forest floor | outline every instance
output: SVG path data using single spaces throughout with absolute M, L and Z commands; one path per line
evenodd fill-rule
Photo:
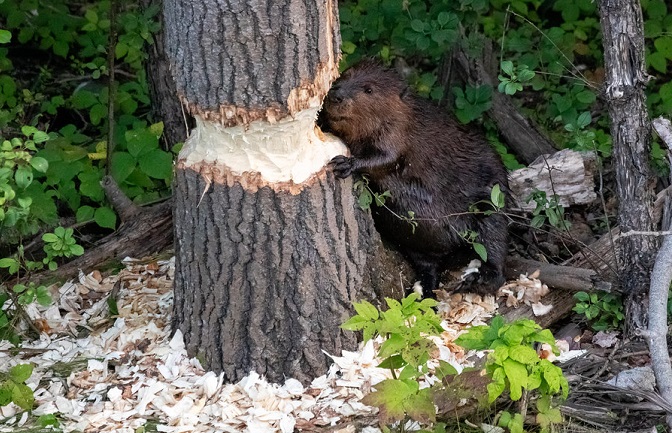
M 8 367 L 23 363 L 33 363 L 35 371 L 27 383 L 35 393 L 35 415 L 56 413 L 63 431 L 134 433 L 138 431 L 185 432 L 256 432 L 330 431 L 344 433 L 382 431 L 377 427 L 376 410 L 359 401 L 377 383 L 390 377 L 388 370 L 378 368 L 373 341 L 363 345 L 359 351 L 330 354 L 333 364 L 327 373 L 306 386 L 291 378 L 283 384 L 270 384 L 254 372 L 236 384 L 225 383 L 222 376 L 205 370 L 197 359 L 188 357 L 180 331 L 170 336 L 174 258 L 166 261 L 126 261 L 126 268 L 116 275 L 104 277 L 98 272 L 80 276 L 79 280 L 51 288 L 55 303 L 46 309 L 32 305 L 27 312 L 42 331 L 39 340 L 24 343 L 18 350 L 5 343 L 0 349 L 0 364 Z M 601 348 L 584 331 L 580 337 L 572 337 L 576 346 L 582 338 L 592 340 L 573 352 L 563 367 L 571 385 L 570 398 L 562 408 L 567 420 L 560 430 L 570 432 L 637 431 L 661 423 L 663 413 L 655 392 L 627 391 L 605 383 L 607 379 L 619 372 L 648 362 L 647 348 L 622 341 L 618 335 L 602 335 Z M 439 308 L 447 332 L 435 340 L 439 349 L 435 362 L 441 359 L 460 369 L 472 365 L 473 353 L 466 353 L 452 342 L 467 324 L 481 324 L 494 314 L 497 308 L 494 298 L 467 297 L 446 297 Z M 11 404 L 0 408 L 1 432 L 35 431 L 30 414 Z M 116 299 L 117 314 L 111 316 L 109 298 Z M 471 422 L 480 425 L 479 418 L 489 419 L 480 412 Z M 559 344 L 566 350 L 571 344 Z

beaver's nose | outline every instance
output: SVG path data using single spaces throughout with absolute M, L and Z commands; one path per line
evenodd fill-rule
M 329 101 L 333 103 L 342 103 L 345 97 L 343 90 L 337 85 L 333 85 L 328 94 Z

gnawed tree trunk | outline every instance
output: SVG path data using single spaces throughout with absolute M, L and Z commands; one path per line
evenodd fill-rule
M 644 92 L 648 77 L 645 71 L 643 19 L 639 0 L 600 0 L 599 7 L 605 57 L 605 95 L 611 120 L 611 133 L 613 141 L 613 154 L 619 201 L 618 221 L 622 234 L 631 231 L 655 231 L 653 216 L 655 178 L 649 163 L 651 131 Z M 646 296 L 649 285 L 649 278 L 654 262 L 659 240 L 654 236 L 626 236 L 619 239 L 617 247 L 620 286 L 628 295 L 626 311 L 630 332 L 646 327 Z
M 314 126 L 315 115 L 337 72 L 339 34 L 336 2 L 316 0 L 252 2 L 165 0 L 166 44 L 180 97 L 196 118 L 196 125 L 178 158 L 175 185 L 175 231 L 176 265 L 173 328 L 182 330 L 190 355 L 200 355 L 209 368 L 224 372 L 226 380 L 236 381 L 253 369 L 275 382 L 291 376 L 305 382 L 326 371 L 329 361 L 322 351 L 334 353 L 355 347 L 355 337 L 338 329 L 354 300 L 372 297 L 371 289 L 386 283 L 373 277 L 381 274 L 379 258 L 380 242 L 369 217 L 356 209 L 351 182 L 336 182 L 324 167 L 332 157 L 344 152 L 342 143 L 326 139 Z

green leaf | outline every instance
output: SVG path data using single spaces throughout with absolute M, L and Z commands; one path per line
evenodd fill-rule
M 379 368 L 390 369 L 398 369 L 403 367 L 407 365 L 407 363 L 403 359 L 401 355 L 396 354 L 389 357 L 383 360 L 378 366 Z
M 52 426 L 53 427 L 58 427 L 60 424 L 58 420 L 54 414 L 46 414 L 44 415 L 40 415 L 37 420 L 37 424 L 38 423 L 40 427 L 44 428 Z
M 589 90 L 584 90 L 575 95 L 577 100 L 578 101 L 584 104 L 591 104 L 596 100 L 596 96 L 595 93 Z
M 37 130 L 34 134 L 33 137 L 33 141 L 36 143 L 42 143 L 48 141 L 50 138 L 48 134 L 46 132 Z
M 528 346 L 524 346 L 514 346 L 509 349 L 509 356 L 510 358 L 523 364 L 536 364 L 540 359 L 536 351 L 532 348 Z
M 475 326 L 468 329 L 467 332 L 459 336 L 454 342 L 468 350 L 483 350 L 489 348 L 489 344 L 484 339 L 485 332 L 488 330 L 488 326 Z
M 138 129 L 130 130 L 125 133 L 125 137 L 127 142 L 127 150 L 132 156 L 136 158 L 152 150 L 159 148 L 159 143 L 158 136 L 149 129 L 147 128 Z
M 505 197 L 501 190 L 501 188 L 499 184 L 495 184 L 492 188 L 491 193 L 491 200 L 494 205 L 498 208 L 503 208 L 505 204 Z
M 28 410 L 32 409 L 34 402 L 34 396 L 33 392 L 27 385 L 20 383 L 15 383 L 12 389 L 12 400 L 16 405 L 25 410 Z
M 439 359 L 439 367 L 435 369 L 435 374 L 439 380 L 441 380 L 446 377 L 456 375 L 458 374 L 457 370 L 452 365 L 445 361 Z
M 503 367 L 509 382 L 510 398 L 514 401 L 519 400 L 522 396 L 522 388 L 527 386 L 527 368 L 522 364 L 510 358 L 503 361 Z
M 95 10 L 91 9 L 87 9 L 89 10 L 86 10 L 85 15 L 84 15 L 87 20 L 88 21 L 92 23 L 97 23 L 98 21 L 98 16 Z
M 58 242 L 61 240 L 60 239 L 56 234 L 52 233 L 46 233 L 42 236 L 42 240 L 47 243 L 53 243 Z
M 5 44 L 10 42 L 11 40 L 12 35 L 10 31 L 4 29 L 0 29 L 0 44 Z
M 102 104 L 95 104 L 90 108 L 89 115 L 91 121 L 93 125 L 98 125 L 102 119 L 106 118 L 108 114 L 108 110 L 106 106 Z
M 21 166 L 17 168 L 14 176 L 17 187 L 21 189 L 25 189 L 32 183 L 33 179 L 33 174 L 32 170 L 26 167 Z
M 533 342 L 545 343 L 555 347 L 556 341 L 550 330 L 544 329 L 532 335 L 531 340 Z
M 666 35 L 658 38 L 654 42 L 654 46 L 656 47 L 657 51 L 664 55 L 667 59 L 672 60 L 672 37 Z
M 43 306 L 47 306 L 51 305 L 52 301 L 51 296 L 48 290 L 45 286 L 39 286 L 36 291 L 36 299 L 39 304 Z
M 646 59 L 649 65 L 654 69 L 659 72 L 663 74 L 667 73 L 667 67 L 668 61 L 662 52 L 654 52 L 648 55 Z
M 93 207 L 89 206 L 82 206 L 77 210 L 76 217 L 76 221 L 79 223 L 92 220 L 94 218 L 95 210 Z
M 153 124 L 148 127 L 149 131 L 157 137 L 159 137 L 163 134 L 164 128 L 164 123 L 162 122 L 158 122 Z
M 500 65 L 501 70 L 506 74 L 510 76 L 514 76 L 513 68 L 513 64 L 512 62 L 507 60 L 508 61 L 502 61 Z
M 405 381 L 388 379 L 381 382 L 375 386 L 376 390 L 366 395 L 362 400 L 363 404 L 379 407 L 379 418 L 382 424 L 390 424 L 397 421 L 401 421 L 406 415 L 406 411 L 411 408 L 405 406 L 410 398 L 416 394 L 418 389 L 418 383 L 412 380 Z
M 425 388 L 417 392 L 417 394 L 409 396 L 407 401 L 404 402 L 404 407 L 409 417 L 414 420 L 423 424 L 428 424 L 436 421 L 436 411 L 430 388 Z
M 92 92 L 85 90 L 79 90 L 71 96 L 71 101 L 75 109 L 86 109 L 94 105 L 98 102 L 98 97 Z
M 104 198 L 104 191 L 100 183 L 102 179 L 102 172 L 96 169 L 92 169 L 79 173 L 78 177 L 80 181 L 80 190 L 81 194 L 91 198 L 92 199 L 97 202 L 102 202 Z
M 358 197 L 358 204 L 360 208 L 360 209 L 365 210 L 365 211 L 370 209 L 370 206 L 373 201 L 373 197 L 369 191 L 368 189 L 362 189 Z
M 114 152 L 111 158 L 111 173 L 115 180 L 120 184 L 124 182 L 128 177 L 134 171 L 136 166 L 136 162 L 135 158 L 126 152 Z
M 172 164 L 172 156 L 171 154 L 160 149 L 154 149 L 142 155 L 137 159 L 141 170 L 150 177 L 158 179 L 171 179 L 173 167 Z
M 577 124 L 580 128 L 584 128 L 590 124 L 592 120 L 590 113 L 586 111 L 580 114 L 577 120 Z
M 585 292 L 576 292 L 573 297 L 580 301 L 585 302 L 587 302 L 589 299 L 589 294 Z
M 47 160 L 41 157 L 32 157 L 30 163 L 33 168 L 37 171 L 42 173 L 46 173 L 48 169 L 49 164 L 48 164 Z
M 360 302 L 356 302 L 352 305 L 357 313 L 364 318 L 370 320 L 377 320 L 379 317 L 379 313 L 375 306 L 367 301 L 362 301 Z
M 398 353 L 406 347 L 407 342 L 400 334 L 394 334 L 390 335 L 388 339 L 384 341 L 379 350 L 378 356 L 385 358 Z
M 492 403 L 503 393 L 506 388 L 505 383 L 492 382 L 487 385 L 488 397 L 488 403 Z
M 100 227 L 114 229 L 116 226 L 116 222 L 117 216 L 111 208 L 107 207 L 101 207 L 96 210 L 94 216 L 95 221 Z
M 70 245 L 70 249 L 69 250 L 71 255 L 76 256 L 80 256 L 84 254 L 84 248 L 80 245 L 76 244 L 74 245 Z
M 11 380 L 17 383 L 22 383 L 29 379 L 32 374 L 33 370 L 33 366 L 30 364 L 19 364 L 12 367 L 9 371 L 9 376 Z
M 487 262 L 487 251 L 484 245 L 480 243 L 476 242 L 475 241 L 472 245 L 474 250 L 479 256 L 483 262 Z
M 411 21 L 411 27 L 415 32 L 420 33 L 424 33 L 424 31 L 425 23 L 419 19 L 415 19 Z
M 14 259 L 10 258 L 1 258 L 0 261 L 0 268 L 10 268 L 15 266 L 18 265 L 18 261 Z
M 13 387 L 11 382 L 7 382 L 1 385 L 0 388 L 0 406 L 5 406 L 9 404 L 12 400 L 12 392 L 10 386 Z
M 535 215 L 537 216 L 533 217 L 530 223 L 531 227 L 535 228 L 539 228 L 542 227 L 546 219 L 544 215 Z

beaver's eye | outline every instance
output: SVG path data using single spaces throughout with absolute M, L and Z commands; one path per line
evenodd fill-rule
M 372 88 L 371 87 L 367 87 L 364 89 L 365 93 L 370 94 L 373 92 Z

